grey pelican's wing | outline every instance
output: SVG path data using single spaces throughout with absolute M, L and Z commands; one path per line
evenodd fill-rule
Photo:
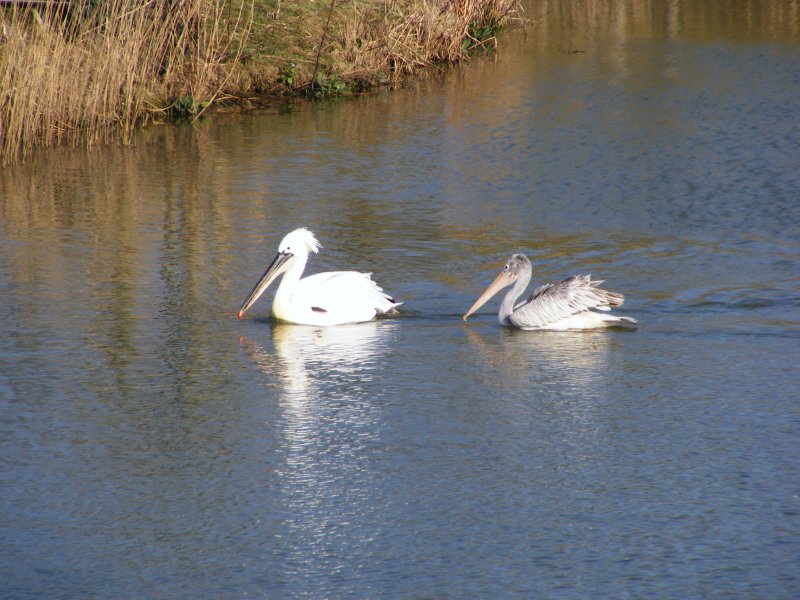
M 509 320 L 514 326 L 529 328 L 545 327 L 560 320 L 591 309 L 607 310 L 622 304 L 624 299 L 622 294 L 607 291 L 598 287 L 604 281 L 592 281 L 588 275 L 579 275 L 567 278 L 555 283 L 541 285 L 534 290 L 527 301 L 516 306 Z

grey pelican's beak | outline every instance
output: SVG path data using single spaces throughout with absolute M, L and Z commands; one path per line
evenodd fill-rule
M 286 252 L 279 252 L 270 265 L 251 291 L 243 303 L 236 317 L 241 319 L 243 315 L 257 300 L 260 296 L 276 278 L 288 269 L 290 259 L 294 256 L 290 253 Z
M 506 270 L 502 270 L 484 292 L 462 317 L 464 321 L 497 293 L 502 289 L 512 284 L 516 278 L 516 276 Z

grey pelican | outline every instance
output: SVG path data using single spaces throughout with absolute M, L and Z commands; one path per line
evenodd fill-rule
M 518 253 L 512 255 L 492 283 L 463 316 L 464 321 L 504 287 L 514 284 L 501 303 L 498 316 L 501 325 L 531 330 L 569 330 L 596 329 L 614 326 L 635 327 L 637 320 L 630 317 L 611 315 L 609 309 L 622 305 L 624 298 L 622 294 L 607 291 L 598 287 L 604 281 L 592 281 L 589 275 L 572 276 L 555 283 L 545 284 L 535 288 L 527 300 L 517 303 L 517 299 L 526 289 L 531 278 L 531 263 L 524 254 Z
M 391 313 L 401 305 L 385 293 L 371 278 L 371 274 L 351 271 L 323 272 L 300 279 L 311 252 L 317 253 L 321 246 L 312 232 L 305 228 L 299 228 L 286 235 L 279 244 L 277 255 L 244 301 L 237 315 L 240 319 L 276 278 L 283 275 L 273 300 L 272 313 L 277 319 L 290 323 L 325 326 L 370 321 L 378 315 Z

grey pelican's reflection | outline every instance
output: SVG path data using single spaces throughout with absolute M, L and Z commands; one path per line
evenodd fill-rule
M 474 329 L 464 328 L 465 334 L 480 361 L 496 371 L 500 370 L 504 376 L 519 381 L 544 370 L 562 374 L 565 380 L 581 382 L 603 379 L 609 350 L 613 343 L 613 337 L 595 332 L 568 332 L 552 331 L 530 332 L 511 330 L 501 330 L 499 338 L 487 337 Z
M 502 329 L 498 336 L 488 336 L 464 327 L 466 337 L 474 351 L 476 369 L 487 370 L 484 380 L 493 388 L 493 395 L 507 404 L 506 410 L 514 413 L 520 422 L 529 417 L 536 421 L 547 420 L 547 425 L 540 428 L 558 438 L 558 444 L 573 446 L 592 443 L 602 420 L 601 414 L 609 391 L 608 364 L 618 337 L 607 332 L 531 332 L 519 330 Z
M 501 393 L 509 386 L 516 388 L 527 385 L 532 394 L 546 392 L 553 396 L 570 396 L 585 399 L 602 392 L 607 383 L 608 361 L 618 337 L 604 332 L 553 332 L 549 331 L 531 332 L 503 329 L 498 336 L 488 336 L 464 327 L 465 334 L 471 345 L 480 368 L 490 367 L 486 379 L 501 388 Z
M 254 340 L 243 340 L 242 345 L 268 380 L 270 388 L 277 389 L 282 414 L 276 428 L 280 438 L 275 472 L 286 517 L 286 554 L 294 564 L 314 568 L 336 569 L 338 564 L 326 564 L 331 560 L 347 562 L 363 548 L 367 538 L 375 533 L 374 529 L 361 529 L 365 516 L 387 503 L 374 498 L 380 488 L 373 479 L 371 450 L 378 446 L 382 426 L 380 402 L 380 372 L 396 330 L 396 324 L 387 320 L 330 327 L 277 324 L 272 326 L 273 353 Z

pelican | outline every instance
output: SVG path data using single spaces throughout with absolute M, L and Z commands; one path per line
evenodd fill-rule
M 494 280 L 463 316 L 464 321 L 504 287 L 514 284 L 501 303 L 498 316 L 501 325 L 531 330 L 571 330 L 594 329 L 616 326 L 635 327 L 637 321 L 630 317 L 623 317 L 609 314 L 610 308 L 622 305 L 624 298 L 622 294 L 607 291 L 598 287 L 603 281 L 592 281 L 589 275 L 572 276 L 556 283 L 545 284 L 535 288 L 527 300 L 517 303 L 517 299 L 526 289 L 531 278 L 531 263 L 525 254 L 518 253 L 512 255 Z
M 369 321 L 378 315 L 391 313 L 403 303 L 394 302 L 371 278 L 371 274 L 352 271 L 343 271 L 319 273 L 300 279 L 310 254 L 317 253 L 321 245 L 312 232 L 305 228 L 299 228 L 286 235 L 279 244 L 277 255 L 244 301 L 238 313 L 238 319 L 251 307 L 274 280 L 283 275 L 273 300 L 272 313 L 279 320 L 291 323 L 326 326 Z

